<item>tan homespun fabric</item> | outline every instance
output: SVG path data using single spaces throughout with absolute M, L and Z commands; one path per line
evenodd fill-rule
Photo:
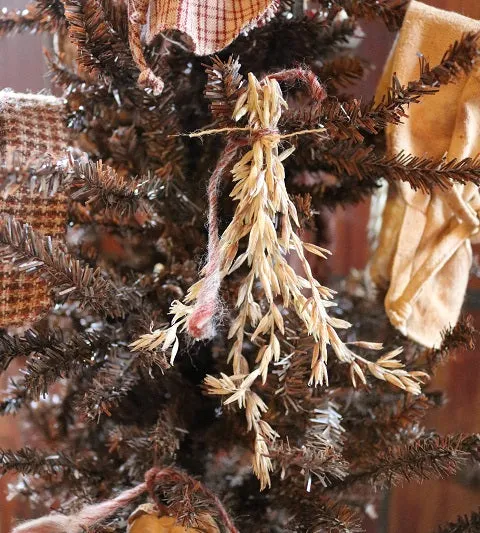
M 0 93 L 0 165 L 10 167 L 18 162 L 23 163 L 50 156 L 54 159 L 65 156 L 65 150 L 69 143 L 70 134 L 65 124 L 66 114 L 63 100 L 55 96 L 17 93 L 3 89 Z
M 263 24 L 274 16 L 280 4 L 279 0 L 129 0 L 129 40 L 133 56 L 141 72 L 139 79 L 140 85 L 152 88 L 155 94 L 160 94 L 163 89 L 163 81 L 151 71 L 146 62 L 143 52 L 141 29 L 145 24 L 145 37 L 147 44 L 151 44 L 160 33 L 167 30 L 177 30 L 187 35 L 191 40 L 194 53 L 201 56 L 211 54 L 221 50 L 233 41 L 242 31 L 246 31 Z
M 52 96 L 15 93 L 11 91 L 0 91 L 0 168 L 0 218 L 10 216 L 24 223 L 30 224 L 33 229 L 62 241 L 65 237 L 68 203 L 67 195 L 60 193 L 50 194 L 46 191 L 40 192 L 29 183 L 17 183 L 14 179 L 16 173 L 12 171 L 14 166 L 35 166 L 44 162 L 48 158 L 55 160 L 64 159 L 67 155 L 70 142 L 70 136 L 66 124 L 66 111 L 62 100 Z M 8 259 L 0 262 L 0 328 L 22 326 L 27 327 L 44 315 L 52 305 L 50 290 L 46 282 L 36 273 L 21 272 L 13 268 Z
M 8 261 L 0 261 L 0 327 L 26 327 L 39 319 L 51 307 L 52 303 L 49 289 L 45 281 L 35 273 L 28 273 L 15 270 Z M 35 230 L 59 239 L 64 239 L 67 214 L 67 197 L 62 194 L 57 194 L 52 197 L 45 198 L 26 192 L 0 197 L 0 216 L 12 216 L 25 223 L 29 223 Z
M 437 189 L 431 195 L 412 189 L 408 183 L 401 183 L 391 189 L 384 212 L 378 247 L 374 253 L 369 269 L 372 281 L 379 287 L 388 288 L 385 300 L 386 311 L 393 325 L 410 338 L 428 347 L 440 347 L 443 331 L 457 322 L 465 295 L 472 258 L 470 238 L 477 234 L 479 227 L 480 196 L 477 188 L 470 183 L 464 186 L 458 184 L 445 193 Z M 389 156 L 403 151 L 408 154 L 437 158 L 446 155 L 448 160 L 475 157 L 480 151 L 480 72 L 477 66 L 471 74 L 441 88 L 437 94 L 423 97 L 421 103 L 412 105 L 402 125 L 387 127 L 387 148 Z M 386 93 L 395 72 L 402 84 L 419 78 L 418 52 L 422 53 L 432 66 L 438 64 L 447 48 L 467 31 L 480 31 L 480 22 L 460 15 L 413 1 L 408 10 L 400 33 L 392 50 L 377 92 L 378 101 Z

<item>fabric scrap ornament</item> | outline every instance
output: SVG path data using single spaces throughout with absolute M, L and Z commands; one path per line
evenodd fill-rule
M 53 159 L 65 158 L 67 149 L 71 141 L 71 136 L 66 124 L 66 111 L 63 99 L 50 95 L 17 93 L 10 90 L 0 90 L 0 166 L 11 168 L 19 164 L 26 165 L 33 164 L 40 159 L 49 156 Z
M 282 353 L 280 340 L 285 331 L 283 313 L 287 309 L 299 319 L 307 337 L 312 338 L 310 385 L 328 385 L 327 363 L 329 347 L 340 362 L 349 365 L 352 382 L 366 382 L 364 369 L 368 369 L 374 376 L 414 394 L 418 394 L 423 373 L 407 372 L 396 358 L 402 350 L 395 350 L 372 362 L 355 353 L 340 337 L 337 330 L 349 328 L 350 323 L 329 315 L 328 308 L 333 305 L 334 292 L 316 281 L 306 256 L 307 252 L 326 259 L 328 251 L 313 244 L 303 242 L 299 235 L 299 223 L 295 206 L 290 198 L 286 187 L 283 161 L 293 153 L 293 148 L 282 149 L 281 141 L 293 136 L 326 134 L 323 128 L 282 134 L 277 127 L 283 111 L 287 106 L 277 79 L 286 79 L 286 71 L 259 80 L 250 72 L 246 90 L 238 97 L 233 115 L 234 120 L 248 125 L 201 132 L 193 136 L 226 132 L 230 139 L 211 178 L 209 188 L 209 250 L 207 263 L 198 282 L 192 286 L 183 302 L 173 302 L 171 310 L 173 317 L 171 326 L 142 336 L 131 347 L 136 350 L 171 350 L 172 363 L 179 348 L 178 333 L 184 331 L 195 340 L 211 338 L 215 332 L 216 304 L 221 281 L 238 270 L 241 274 L 234 315 L 228 334 L 233 341 L 228 358 L 232 363 L 232 375 L 207 376 L 205 383 L 209 393 L 227 397 L 224 404 L 235 403 L 245 410 L 248 429 L 254 432 L 253 468 L 263 488 L 270 484 L 271 461 L 268 446 L 278 435 L 262 417 L 267 407 L 253 387 L 256 382 L 265 383 L 272 364 L 280 361 Z M 232 171 L 234 185 L 230 195 L 236 206 L 230 223 L 219 238 L 216 210 L 219 180 L 223 172 L 242 146 L 247 150 L 234 165 Z M 317 82 L 310 93 L 318 98 L 321 94 L 316 78 L 295 69 L 288 74 L 302 74 L 301 82 Z M 253 364 L 243 355 L 246 342 L 257 344 L 258 352 Z M 294 269 L 289 260 L 290 253 L 298 257 L 301 273 Z M 383 345 L 374 343 L 356 343 L 363 348 L 379 350 Z
M 161 94 L 165 83 L 148 67 L 143 51 L 142 38 L 143 27 L 145 30 L 146 43 L 150 44 L 165 30 L 177 30 L 185 34 L 191 39 L 194 53 L 198 55 L 209 55 L 221 50 L 231 43 L 242 31 L 246 31 L 262 24 L 270 19 L 279 7 L 279 0 L 128 0 L 129 20 L 129 41 L 133 57 L 140 70 L 139 84 L 144 87 L 153 89 L 154 94 Z
M 65 122 L 66 113 L 62 99 L 47 95 L 21 94 L 10 91 L 0 91 L 0 217 L 12 217 L 24 223 L 28 223 L 36 230 L 55 239 L 63 239 L 65 234 L 68 203 L 66 194 L 41 187 L 40 180 L 25 181 L 20 170 L 37 168 L 48 159 L 55 161 L 66 158 L 70 140 L 70 135 Z M 52 304 L 48 285 L 38 274 L 19 271 L 8 260 L 0 262 L 0 327 L 27 326 L 40 318 Z M 2 250 L 2 256 L 8 256 L 8 251 Z
M 431 193 L 413 189 L 408 183 L 401 183 L 389 191 L 377 247 L 368 270 L 375 286 L 387 289 L 385 307 L 392 324 L 404 334 L 427 347 L 439 347 L 444 329 L 456 325 L 463 302 L 472 260 L 470 239 L 478 233 L 479 227 L 480 194 L 474 183 L 456 184 L 445 190 L 437 188 Z M 390 156 L 403 152 L 420 157 L 446 158 L 447 162 L 477 156 L 480 152 L 480 70 L 476 65 L 470 75 L 461 77 L 453 84 L 444 85 L 434 95 L 426 95 L 421 102 L 411 106 L 408 117 L 399 125 L 387 127 L 387 149 Z M 467 31 L 480 31 L 480 22 L 414 1 L 410 5 L 397 41 L 392 50 L 378 89 L 379 100 L 386 92 L 395 73 L 403 84 L 417 76 L 419 51 L 431 62 L 441 61 L 443 51 Z
M 160 513 L 156 505 L 152 504 L 142 504 L 129 516 L 127 533 L 219 533 L 219 529 L 210 515 L 206 513 L 199 513 L 196 521 L 198 525 L 195 527 L 185 527 L 178 523 L 175 517 Z

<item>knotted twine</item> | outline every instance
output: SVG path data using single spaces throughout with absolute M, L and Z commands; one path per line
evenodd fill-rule
M 291 133 L 281 134 L 277 127 L 278 117 L 268 128 L 258 129 L 253 129 L 250 125 L 245 127 L 229 127 L 199 131 L 187 135 L 194 138 L 210 135 L 226 133 L 228 139 L 226 147 L 220 157 L 216 167 L 210 178 L 208 188 L 208 255 L 206 264 L 202 272 L 202 278 L 197 282 L 198 292 L 191 291 L 192 296 L 186 301 L 194 302 L 193 310 L 186 321 L 186 332 L 196 340 L 213 338 L 215 332 L 214 322 L 219 310 L 219 293 L 222 280 L 226 273 L 221 272 L 222 261 L 218 225 L 218 203 L 219 187 L 225 173 L 241 146 L 251 146 L 254 150 L 256 142 L 262 144 L 262 139 L 268 139 L 272 149 L 279 144 L 281 140 L 303 135 L 323 133 L 325 128 L 306 129 Z M 298 68 L 283 71 L 268 77 L 280 81 L 300 81 L 304 83 L 313 101 L 320 102 L 326 97 L 325 90 L 312 71 Z M 234 135 L 241 132 L 247 132 L 248 138 L 242 138 Z
M 143 50 L 143 46 L 141 40 L 142 27 L 146 24 L 149 0 L 128 0 L 128 14 L 129 24 L 128 33 L 129 43 L 133 58 L 140 71 L 138 82 L 139 86 L 143 88 L 148 88 L 152 89 L 154 95 L 157 96 L 161 94 L 164 87 L 164 83 L 162 79 L 156 75 L 148 65 Z
M 144 482 L 133 488 L 126 490 L 113 499 L 96 504 L 86 506 L 78 512 L 71 515 L 53 514 L 23 523 L 14 528 L 12 533 L 83 533 L 93 526 L 115 514 L 127 505 L 131 504 L 141 495 L 148 492 L 153 501 L 160 505 L 155 491 L 162 482 L 189 483 L 193 485 L 193 490 L 200 492 L 214 504 L 220 518 L 229 533 L 239 533 L 218 497 L 200 482 L 192 479 L 183 472 L 174 468 L 159 468 L 155 467 L 146 472 Z

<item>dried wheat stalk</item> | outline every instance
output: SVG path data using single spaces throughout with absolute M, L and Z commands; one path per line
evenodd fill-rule
M 425 374 L 420 372 L 407 372 L 397 357 L 401 350 L 394 350 L 373 363 L 353 352 L 340 338 L 336 330 L 350 327 L 349 322 L 329 316 L 328 309 L 333 303 L 334 291 L 322 285 L 314 278 L 305 251 L 323 258 L 330 252 L 313 244 L 303 243 L 297 232 L 299 227 L 296 209 L 286 190 L 283 161 L 294 151 L 291 147 L 281 152 L 282 136 L 277 128 L 282 112 L 287 106 L 277 80 L 267 77 L 260 82 L 249 73 L 247 90 L 239 96 L 233 114 L 237 122 L 247 116 L 251 148 L 232 169 L 234 187 L 230 195 L 237 204 L 233 218 L 216 245 L 218 271 L 211 268 L 210 256 L 202 277 L 190 290 L 184 301 L 172 304 L 173 321 L 169 328 L 144 335 L 131 345 L 136 350 L 171 349 L 172 362 L 179 348 L 177 333 L 183 331 L 192 332 L 189 322 L 205 301 L 204 294 L 210 286 L 218 287 L 223 278 L 246 264 L 246 273 L 240 286 L 236 303 L 237 315 L 230 328 L 228 337 L 234 340 L 229 356 L 233 369 L 233 376 L 207 377 L 205 381 L 209 393 L 228 397 L 224 404 L 236 403 L 245 410 L 249 429 L 254 431 L 255 439 L 253 467 L 263 489 L 270 484 L 271 463 L 268 446 L 278 434 L 261 418 L 267 407 L 258 394 L 251 387 L 259 378 L 265 384 L 271 361 L 278 362 L 281 356 L 278 334 L 284 334 L 282 309 L 292 309 L 301 320 L 307 332 L 314 340 L 309 385 L 328 385 L 327 362 L 329 345 L 340 362 L 350 365 L 351 379 L 355 386 L 357 378 L 365 384 L 365 368 L 376 377 L 414 394 L 420 393 L 420 383 Z M 248 339 L 253 342 L 261 340 L 253 369 L 242 354 L 243 343 Z M 289 263 L 288 256 L 295 251 L 303 271 L 300 276 Z M 383 346 L 375 343 L 357 343 L 358 347 L 378 350 Z M 210 317 L 203 316 L 202 329 L 211 331 Z M 267 305 L 260 306 L 257 295 L 260 287 Z M 240 241 L 246 241 L 246 250 L 238 255 Z

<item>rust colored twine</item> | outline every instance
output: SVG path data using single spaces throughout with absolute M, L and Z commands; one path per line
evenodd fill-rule
M 208 215 L 208 255 L 201 287 L 198 294 L 193 311 L 186 323 L 188 334 L 196 339 L 209 339 L 215 334 L 214 321 L 219 305 L 219 294 L 221 282 L 221 262 L 218 217 L 218 211 L 219 189 L 224 173 L 237 153 L 240 143 L 232 140 L 228 143 L 209 180 L 208 197 L 209 210 Z

